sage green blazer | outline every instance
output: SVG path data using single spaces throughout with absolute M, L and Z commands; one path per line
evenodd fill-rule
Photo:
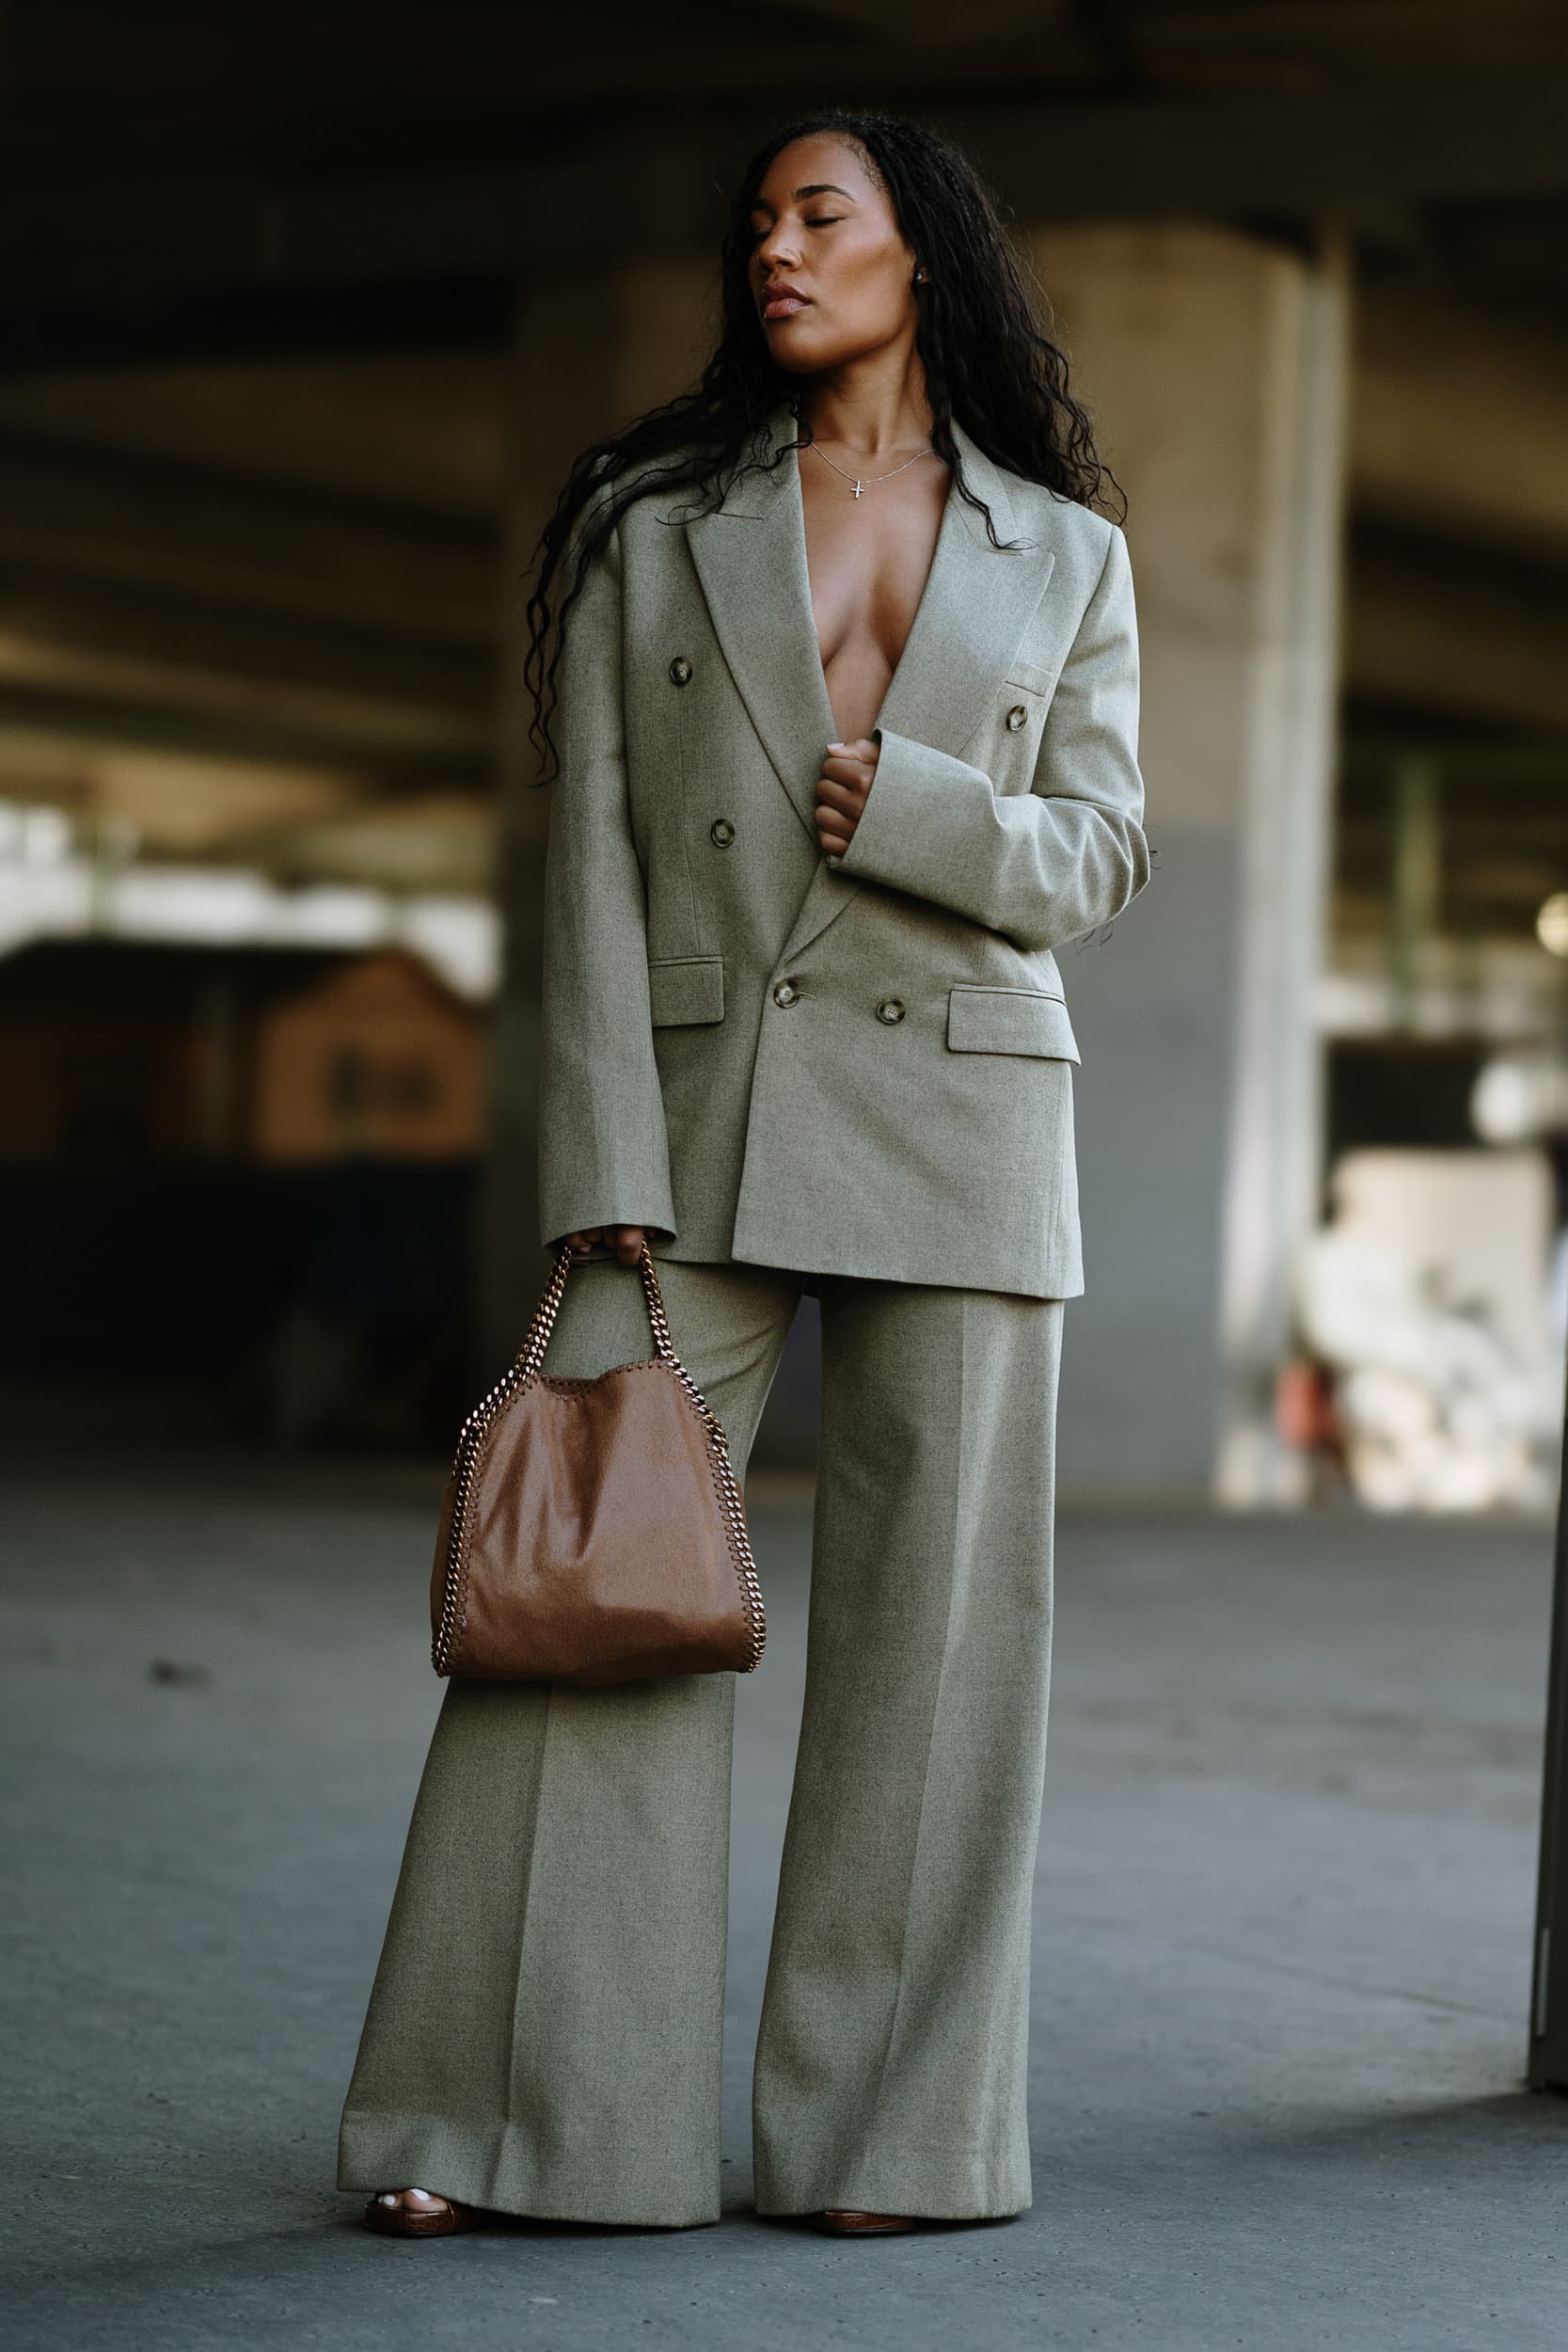
M 1001 469 L 958 431 L 966 473 L 996 529 L 950 489 L 927 588 L 879 716 L 879 765 L 850 848 L 841 858 L 819 852 L 812 815 L 824 750 L 836 734 L 813 620 L 797 454 L 738 478 L 721 509 L 699 517 L 691 490 L 650 490 L 626 512 L 571 612 L 560 670 L 559 751 L 546 851 L 539 1155 L 542 1240 L 607 1221 L 646 1225 L 655 1254 L 1053 1296 L 1084 1290 L 1074 1130 L 1075 1039 L 1054 951 L 1118 915 L 1149 875 L 1136 747 L 1138 668 L 1132 586 L 1123 534 L 1108 520 Z M 768 425 L 769 454 L 796 432 L 784 405 Z

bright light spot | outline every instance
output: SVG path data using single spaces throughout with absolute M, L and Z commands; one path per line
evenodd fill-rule
M 131 868 L 116 879 L 112 902 L 112 928 L 122 935 L 195 941 L 214 945 L 266 939 L 276 894 L 265 877 L 241 872 L 139 866 Z
M 18 861 L 0 860 L 0 954 L 8 954 L 37 937 L 83 935 L 91 926 L 90 875 L 84 861 L 67 861 L 44 869 L 24 866 Z
M 1542 904 L 1536 918 L 1536 931 L 1542 946 L 1556 956 L 1568 958 L 1568 890 L 1552 894 Z
M 1521 1142 L 1534 1131 L 1536 1090 L 1528 1069 L 1519 1061 L 1497 1057 L 1484 1064 L 1477 1077 L 1471 1096 L 1471 1120 L 1476 1132 L 1485 1141 L 1497 1146 Z
M 499 982 L 501 953 L 499 913 L 487 899 L 434 894 L 404 897 L 369 886 L 333 883 L 285 889 L 257 871 L 128 863 L 105 877 L 91 858 L 72 851 L 71 825 L 58 811 L 0 802 L 0 956 L 36 938 L 102 935 L 178 941 L 203 946 L 273 946 L 363 951 L 396 943 L 423 958 L 458 993 L 476 1001 L 490 997 Z
M 402 944 L 424 957 L 460 994 L 478 1000 L 490 996 L 499 983 L 501 957 L 500 921 L 498 910 L 488 902 L 431 897 L 404 901 L 398 934 Z
M 1568 1124 L 1568 1064 L 1544 1054 L 1497 1055 L 1483 1065 L 1472 1089 L 1470 1110 L 1473 1128 L 1485 1143 L 1500 1146 L 1524 1144 Z
M 274 905 L 273 935 L 301 946 L 370 946 L 381 943 L 388 935 L 390 910 L 385 894 L 371 888 L 343 884 L 318 884 L 278 894 Z
M 70 856 L 72 844 L 71 821 L 61 811 L 49 806 L 35 806 L 0 803 L 0 861 L 35 868 L 57 866 Z

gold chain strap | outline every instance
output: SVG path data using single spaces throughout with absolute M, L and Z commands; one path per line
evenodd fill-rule
M 445 1675 L 460 1624 L 459 1606 L 463 1549 L 475 1474 L 485 1438 L 500 1411 L 538 1377 L 577 1252 L 569 1241 L 563 1242 L 519 1352 L 511 1368 L 470 1412 L 461 1428 L 453 1466 L 455 1486 L 441 1607 L 431 1651 L 436 1673 Z M 674 1349 L 653 1257 L 644 1238 L 638 1263 L 657 1359 L 671 1368 L 705 1426 L 720 1507 L 738 1582 L 750 1640 L 750 1657 L 742 1671 L 752 1672 L 762 1657 L 766 1640 L 766 1613 L 738 1483 L 722 1426 Z

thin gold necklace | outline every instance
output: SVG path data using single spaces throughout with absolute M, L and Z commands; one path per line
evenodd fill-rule
M 808 444 L 842 478 L 852 484 L 852 494 L 858 501 L 864 487 L 894 478 L 924 456 L 933 453 L 930 444 L 886 474 L 877 477 L 863 477 L 848 473 L 827 455 L 820 444 L 814 440 Z

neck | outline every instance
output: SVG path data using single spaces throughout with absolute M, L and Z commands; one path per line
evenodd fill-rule
M 866 463 L 905 454 L 930 442 L 933 414 L 926 390 L 924 371 L 913 351 L 875 356 L 812 377 L 802 389 L 801 415 L 814 438 L 849 452 Z

